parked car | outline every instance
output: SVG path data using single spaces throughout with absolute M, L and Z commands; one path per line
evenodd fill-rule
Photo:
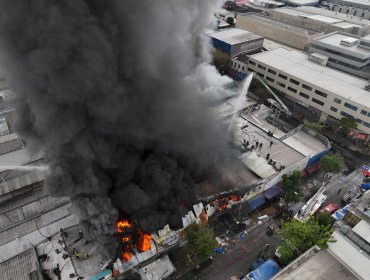
M 360 190 L 358 189 L 350 189 L 342 198 L 342 200 L 348 204 L 349 203 L 353 200 L 359 198 L 362 194 Z
M 339 209 L 338 205 L 334 203 L 331 203 L 329 204 L 325 207 L 320 210 L 321 213 L 325 212 L 329 212 L 331 214 L 335 212 L 335 211 Z

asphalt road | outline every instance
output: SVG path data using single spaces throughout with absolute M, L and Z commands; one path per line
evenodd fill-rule
M 183 280 L 193 279 L 212 280 L 223 280 L 230 279 L 232 275 L 238 276 L 242 273 L 245 274 L 249 272 L 250 265 L 255 261 L 256 261 L 259 253 L 261 251 L 266 259 L 273 256 L 277 245 L 279 241 L 278 237 L 274 235 L 270 237 L 266 235 L 266 228 L 271 222 L 266 222 L 259 226 L 247 235 L 244 240 L 239 241 L 233 248 L 229 248 L 222 254 L 216 254 L 212 261 L 209 261 L 206 267 L 201 267 L 199 270 L 191 271 L 179 278 Z M 266 244 L 271 244 L 266 251 Z

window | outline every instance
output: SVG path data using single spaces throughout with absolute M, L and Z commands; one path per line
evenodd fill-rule
M 306 90 L 310 91 L 313 89 L 309 86 L 304 84 L 302 84 L 302 88 L 306 89 Z
M 248 67 L 248 71 L 251 72 L 254 70 L 250 68 L 249 69 Z
M 349 108 L 355 111 L 357 111 L 358 107 L 355 106 L 346 102 L 344 103 L 344 107 L 345 107 Z
M 307 99 L 309 99 L 309 95 L 306 94 L 302 92 L 300 92 L 299 95 Z
M 322 106 L 324 105 L 324 102 L 321 101 L 314 98 L 312 98 L 312 100 L 313 102 Z
M 367 127 L 370 128 L 370 123 L 364 121 L 362 124 Z
M 337 112 L 338 110 L 338 109 L 332 106 L 331 106 L 330 110 L 334 112 Z
M 334 102 L 338 104 L 341 104 L 341 100 L 337 98 L 334 98 Z
M 237 68 L 240 69 L 240 65 L 238 63 Z
M 297 93 L 297 90 L 293 88 L 288 86 L 288 90 L 293 91 L 291 92 Z
M 327 96 L 327 94 L 322 92 L 319 90 L 315 90 L 315 92 L 316 94 L 326 98 Z
M 234 67 L 238 66 L 237 65 L 236 61 L 235 63 L 234 61 Z
M 340 115 L 341 115 L 348 118 L 349 117 L 353 117 L 353 116 L 343 111 L 341 111 Z
M 270 69 L 268 69 L 268 72 L 274 75 L 276 75 L 276 72 L 274 70 Z
M 257 64 L 255 62 L 250 60 L 249 63 L 250 64 L 255 66 Z
M 266 80 L 271 81 L 269 82 L 274 82 L 274 79 L 273 79 L 268 76 L 266 76 Z
M 364 122 L 360 119 L 355 120 L 358 122 L 356 123 L 362 124 Z
M 245 69 L 244 65 L 243 67 L 242 65 L 242 71 L 246 70 Z
M 367 111 L 363 110 L 361 110 L 361 114 L 366 116 L 368 113 Z
M 285 88 L 285 84 L 277 81 L 276 84 L 281 87 Z
M 290 79 L 290 83 L 291 82 L 294 84 L 298 85 L 301 83 L 299 81 L 292 79 Z
M 263 70 L 266 70 L 266 67 L 262 65 L 259 64 L 258 67 L 259 68 Z
M 287 80 L 287 76 L 283 75 L 284 74 L 279 74 L 279 77 L 283 79 Z
M 343 57 L 354 61 L 361 62 L 366 62 L 366 59 L 360 58 L 346 54 L 347 53 L 337 51 L 332 49 L 324 48 L 326 47 L 319 46 L 315 44 L 311 44 L 310 49 L 313 49 L 312 51 L 314 52 L 314 48 L 315 49 L 322 50 L 322 51 L 336 55 L 340 57 Z

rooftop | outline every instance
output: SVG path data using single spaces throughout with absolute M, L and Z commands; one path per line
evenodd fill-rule
M 247 17 L 267 23 L 276 26 L 286 28 L 295 32 L 306 33 L 309 35 L 319 34 L 321 33 L 317 31 L 312 29 L 305 28 L 298 26 L 286 23 L 268 16 L 264 16 L 259 14 L 238 14 L 238 17 Z
M 343 45 L 342 46 L 341 41 L 351 42 L 350 43 L 358 41 L 360 37 L 347 34 L 345 34 L 337 32 L 333 32 L 333 33 L 326 34 L 314 39 L 311 43 L 318 42 L 331 46 L 334 46 L 347 52 L 350 51 L 354 54 L 356 53 L 360 55 L 365 55 L 370 56 L 370 50 L 365 48 L 360 47 L 356 44 L 355 44 L 351 46 Z
M 346 237 L 334 230 L 333 236 L 336 242 L 332 243 L 328 243 L 329 247 L 328 251 L 332 254 L 341 262 L 348 267 L 358 275 L 360 279 L 367 279 L 370 274 L 370 257 L 360 250 L 358 248 L 355 244 Z
M 213 38 L 227 43 L 231 45 L 233 45 L 247 42 L 248 41 L 259 39 L 262 39 L 263 37 L 251 32 L 237 28 L 230 28 L 232 29 L 228 29 L 221 31 L 213 32 L 207 32 L 206 34 Z
M 334 18 L 343 20 L 345 22 L 351 23 L 355 24 L 359 26 L 366 26 L 370 24 L 370 21 L 356 16 L 348 16 L 348 15 L 325 9 L 309 6 L 301 6 L 303 7 L 294 8 L 294 10 L 307 14 L 322 15 Z
M 27 280 L 31 279 L 36 280 L 41 280 L 42 278 L 39 269 L 39 265 L 35 250 L 32 248 L 4 262 L 0 263 L 0 274 L 2 280 Z
M 348 280 L 356 280 L 360 278 L 358 278 L 334 256 L 326 250 L 321 250 L 315 246 L 303 254 L 297 259 L 290 264 L 273 277 L 272 276 L 271 280 L 294 280 L 298 279 L 303 280 L 318 280 L 325 279 Z
M 310 83 L 334 94 L 362 105 L 366 107 L 370 107 L 370 92 L 363 89 L 368 85 L 368 81 L 346 73 L 324 66 L 318 64 L 309 60 L 309 59 L 306 53 L 295 50 L 290 50 L 283 48 L 280 48 L 269 51 L 253 55 L 249 58 L 263 63 L 288 74 L 289 75 Z
M 234 122 L 234 130 L 233 130 L 235 145 L 240 146 L 242 145 L 244 139 L 254 146 L 257 141 L 262 145 L 261 149 L 256 149 L 251 152 L 247 152 L 242 154 L 241 158 L 245 165 L 261 178 L 268 178 L 279 172 L 271 165 L 270 165 L 266 159 L 267 152 L 269 153 L 272 160 L 276 161 L 278 167 L 282 165 L 288 166 L 305 158 L 302 154 L 278 139 L 286 134 L 285 133 L 267 121 L 266 118 L 269 114 L 269 108 L 263 105 L 262 105 L 260 110 L 245 116 L 244 118 L 238 117 Z M 274 135 L 273 138 L 267 135 L 267 131 L 272 131 Z M 244 129 L 240 128 L 246 125 L 249 125 Z M 273 145 L 269 146 L 272 140 Z

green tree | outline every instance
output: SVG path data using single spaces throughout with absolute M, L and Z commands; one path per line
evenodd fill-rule
M 288 222 L 282 222 L 281 228 L 276 231 L 277 235 L 281 238 L 282 242 L 280 244 L 277 249 L 279 254 L 281 255 L 280 259 L 285 265 L 291 261 L 297 256 L 303 253 L 313 246 L 318 245 L 322 249 L 328 248 L 328 242 L 336 242 L 332 238 L 333 229 L 331 225 L 320 225 L 317 218 L 311 217 L 305 221 L 300 221 L 293 219 Z
M 328 225 L 333 226 L 335 220 L 328 211 L 323 211 L 325 212 L 320 212 L 316 214 L 316 218 L 318 223 L 321 225 L 327 226 Z
M 189 252 L 192 256 L 193 261 L 201 261 L 205 259 L 214 254 L 214 250 L 216 249 L 217 245 L 213 232 L 207 227 L 201 224 L 193 223 L 186 230 L 185 237 L 187 241 L 187 248 Z
M 335 173 L 340 173 L 342 169 L 343 165 L 343 161 L 342 157 L 338 154 L 330 154 L 332 155 L 327 155 L 321 158 L 319 162 L 320 168 L 323 172 L 328 173 L 328 172 Z
M 318 122 L 314 122 L 304 121 L 304 125 L 309 128 L 315 130 L 317 132 L 321 132 L 324 128 L 324 124 Z
M 345 117 L 341 118 L 340 122 L 340 126 L 343 128 L 349 130 L 347 129 L 356 128 L 357 126 L 357 120 L 352 116 L 347 116 L 349 117 Z
M 283 183 L 284 187 L 283 194 L 284 200 L 287 202 L 294 202 L 299 201 L 299 200 L 303 195 L 303 194 L 300 188 L 302 176 L 300 171 L 296 169 L 292 174 L 288 175 L 287 174 L 283 175 Z

